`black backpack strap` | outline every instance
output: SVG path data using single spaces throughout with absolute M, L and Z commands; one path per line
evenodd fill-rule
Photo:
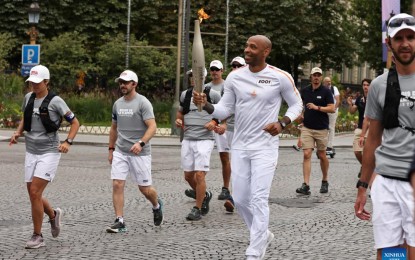
M 31 130 L 31 125 L 33 112 L 34 106 L 34 102 L 36 95 L 35 93 L 32 93 L 25 108 L 24 113 L 24 130 L 28 132 L 32 131 Z
M 43 125 L 45 128 L 47 133 L 55 132 L 59 130 L 61 121 L 62 121 L 62 117 L 59 122 L 60 123 L 56 123 L 50 119 L 49 111 L 48 108 L 49 104 L 51 101 L 56 95 L 55 93 L 51 92 L 49 92 L 42 102 L 41 106 L 39 108 L 39 116 Z
M 183 114 L 184 115 L 188 113 L 189 113 L 190 109 L 190 105 L 192 96 L 193 88 L 189 88 L 186 92 L 185 96 L 184 101 L 179 104 L 182 106 L 183 110 L 182 112 Z
M 206 94 L 207 100 L 207 102 L 212 103 L 211 101 L 210 94 L 211 87 L 208 87 L 208 86 L 202 91 Z
M 391 67 L 388 72 L 387 85 L 386 89 L 384 106 L 383 111 L 383 125 L 385 129 L 389 129 L 394 128 L 399 126 L 398 114 L 399 110 L 400 101 L 401 95 L 401 91 L 398 79 L 398 75 L 396 69 L 393 67 Z

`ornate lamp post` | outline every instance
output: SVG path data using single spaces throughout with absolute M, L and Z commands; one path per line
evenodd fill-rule
M 30 37 L 30 44 L 32 45 L 36 44 L 36 40 L 38 35 L 38 30 L 37 32 L 36 25 L 38 24 L 40 15 L 40 8 L 38 3 L 36 2 L 32 2 L 28 10 L 29 23 L 31 26 L 30 31 L 29 29 L 28 34 Z

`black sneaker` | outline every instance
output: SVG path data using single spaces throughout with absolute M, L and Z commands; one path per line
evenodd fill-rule
M 192 208 L 191 212 L 187 215 L 186 219 L 189 220 L 200 220 L 201 218 L 201 212 L 199 208 L 195 206 L 195 207 Z
M 234 202 L 232 196 L 230 196 L 226 201 L 224 204 L 224 206 L 227 212 L 232 213 L 234 212 L 234 207 L 235 209 Z
M 320 188 L 320 193 L 328 193 L 328 187 L 329 185 L 327 181 L 322 181 L 321 190 Z
M 158 202 L 160 206 L 158 209 L 153 209 L 154 221 L 154 225 L 156 226 L 160 226 L 163 222 L 163 201 L 160 199 L 158 199 Z
M 212 192 L 208 191 L 207 191 L 203 202 L 202 204 L 201 213 L 202 215 L 206 215 L 209 211 L 209 203 L 213 195 L 212 196 Z
M 196 192 L 192 189 L 186 189 L 185 191 L 185 195 L 188 197 L 195 199 L 196 199 Z
M 121 223 L 118 218 L 117 218 L 112 226 L 109 227 L 105 230 L 109 233 L 117 233 L 126 232 L 127 230 L 125 223 L 126 222 Z
M 301 187 L 296 189 L 296 192 L 303 195 L 309 195 L 311 194 L 309 185 L 308 185 L 305 183 L 303 183 Z
M 222 187 L 222 190 L 218 197 L 218 200 L 224 200 L 229 199 L 230 195 L 231 197 L 229 189 L 225 187 Z

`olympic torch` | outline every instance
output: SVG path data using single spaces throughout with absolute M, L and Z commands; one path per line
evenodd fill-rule
M 201 94 L 203 91 L 205 77 L 204 73 L 205 69 L 205 60 L 204 49 L 200 29 L 200 20 L 195 20 L 194 32 L 194 36 L 192 52 L 192 73 L 195 85 L 194 88 L 195 91 Z M 202 106 L 200 103 L 198 106 L 198 111 L 201 112 L 202 110 Z

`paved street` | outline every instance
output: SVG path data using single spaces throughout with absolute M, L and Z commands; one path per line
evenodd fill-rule
M 52 238 L 46 216 L 43 225 L 43 231 L 46 247 L 36 250 L 25 250 L 24 246 L 32 232 L 30 205 L 23 177 L 24 143 L 9 147 L 6 141 L 0 142 L 0 188 L 2 196 L 0 202 L 0 235 L 2 239 L 0 250 L 0 259 L 243 259 L 248 240 L 248 234 L 246 228 L 237 214 L 226 214 L 222 202 L 217 200 L 221 187 L 220 161 L 215 150 L 212 157 L 211 170 L 207 177 L 208 188 L 214 193 L 209 214 L 200 221 L 189 222 L 185 218 L 195 203 L 184 195 L 186 186 L 180 166 L 180 148 L 177 140 L 159 139 L 153 143 L 153 176 L 154 184 L 165 203 L 165 224 L 160 227 L 153 227 L 151 207 L 134 185 L 128 183 L 126 189 L 125 216 L 128 232 L 123 234 L 106 234 L 104 228 L 114 221 L 111 193 L 112 192 L 106 146 L 107 137 L 102 137 L 102 143 L 84 145 L 80 140 L 86 136 L 78 136 L 79 144 L 73 145 L 69 154 L 63 155 L 55 182 L 48 185 L 45 194 L 53 206 L 60 206 L 64 211 L 62 231 L 58 238 Z M 289 147 L 296 142 L 288 139 L 280 152 L 279 163 L 272 187 L 270 202 L 270 229 L 275 235 L 275 239 L 267 250 L 266 259 L 375 259 L 371 223 L 358 220 L 354 215 L 353 207 L 356 193 L 355 185 L 359 168 L 351 147 L 338 145 L 336 158 L 330 160 L 329 194 L 319 194 L 321 175 L 317 158 L 313 155 L 311 186 L 311 196 L 305 198 L 296 196 L 295 190 L 302 183 L 302 154 Z M 0 135 L 9 137 L 9 132 L 0 131 Z

